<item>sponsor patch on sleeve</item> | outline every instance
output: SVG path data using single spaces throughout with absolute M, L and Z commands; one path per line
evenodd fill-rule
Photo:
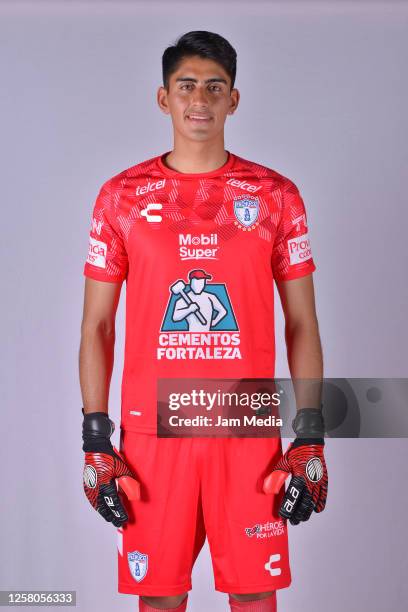
M 90 237 L 89 240 L 89 248 L 87 260 L 88 263 L 100 268 L 106 268 L 106 264 L 107 244 L 103 242 Z
M 307 233 L 302 235 L 288 240 L 288 248 L 290 259 L 290 265 L 293 265 L 304 262 L 307 260 L 312 258 L 311 248 L 310 244 L 310 240 Z

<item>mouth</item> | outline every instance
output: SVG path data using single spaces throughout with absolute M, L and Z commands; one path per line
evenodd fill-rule
M 209 115 L 200 115 L 202 114 L 191 113 L 186 116 L 187 120 L 188 120 L 193 123 L 200 124 L 205 124 L 209 123 L 212 119 Z

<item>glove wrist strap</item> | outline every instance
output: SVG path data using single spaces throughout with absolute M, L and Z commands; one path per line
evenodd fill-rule
M 313 445 L 323 445 L 323 447 L 325 443 L 324 438 L 297 438 L 293 441 L 292 445 L 292 449 L 296 448 L 300 446 Z
M 114 454 L 113 448 L 111 443 L 110 438 L 115 428 L 114 422 L 109 417 L 107 413 L 103 412 L 96 412 L 85 414 L 82 408 L 84 415 L 82 429 L 83 451 L 88 452 L 104 452 L 110 454 Z
M 324 444 L 324 439 L 325 425 L 321 408 L 303 408 L 297 411 L 297 413 L 292 423 L 293 429 L 296 434 L 296 438 L 293 444 L 293 447 L 300 446 L 306 444 Z
M 325 425 L 321 408 L 303 408 L 298 410 L 292 424 L 293 429 L 297 436 L 297 437 L 316 438 L 324 437 Z

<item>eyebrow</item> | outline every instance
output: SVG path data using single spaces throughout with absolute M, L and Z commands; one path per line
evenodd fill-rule
M 227 83 L 226 79 L 219 77 L 215 77 L 213 78 L 207 79 L 203 82 L 206 83 L 218 82 L 227 84 Z M 190 77 L 180 77 L 176 79 L 176 82 L 192 82 L 197 83 L 198 81 L 197 79 Z

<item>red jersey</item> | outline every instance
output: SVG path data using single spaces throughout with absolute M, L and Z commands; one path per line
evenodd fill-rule
M 213 172 L 188 174 L 169 169 L 164 162 L 166 153 L 128 168 L 104 183 L 94 205 L 88 256 L 84 269 L 85 276 L 104 282 L 126 282 L 126 326 L 124 367 L 122 381 L 121 427 L 126 430 L 149 433 L 156 433 L 157 405 L 157 379 L 165 378 L 273 378 L 275 374 L 274 297 L 273 281 L 291 280 L 311 273 L 316 269 L 312 257 L 304 203 L 295 183 L 276 171 L 228 152 L 228 161 Z

